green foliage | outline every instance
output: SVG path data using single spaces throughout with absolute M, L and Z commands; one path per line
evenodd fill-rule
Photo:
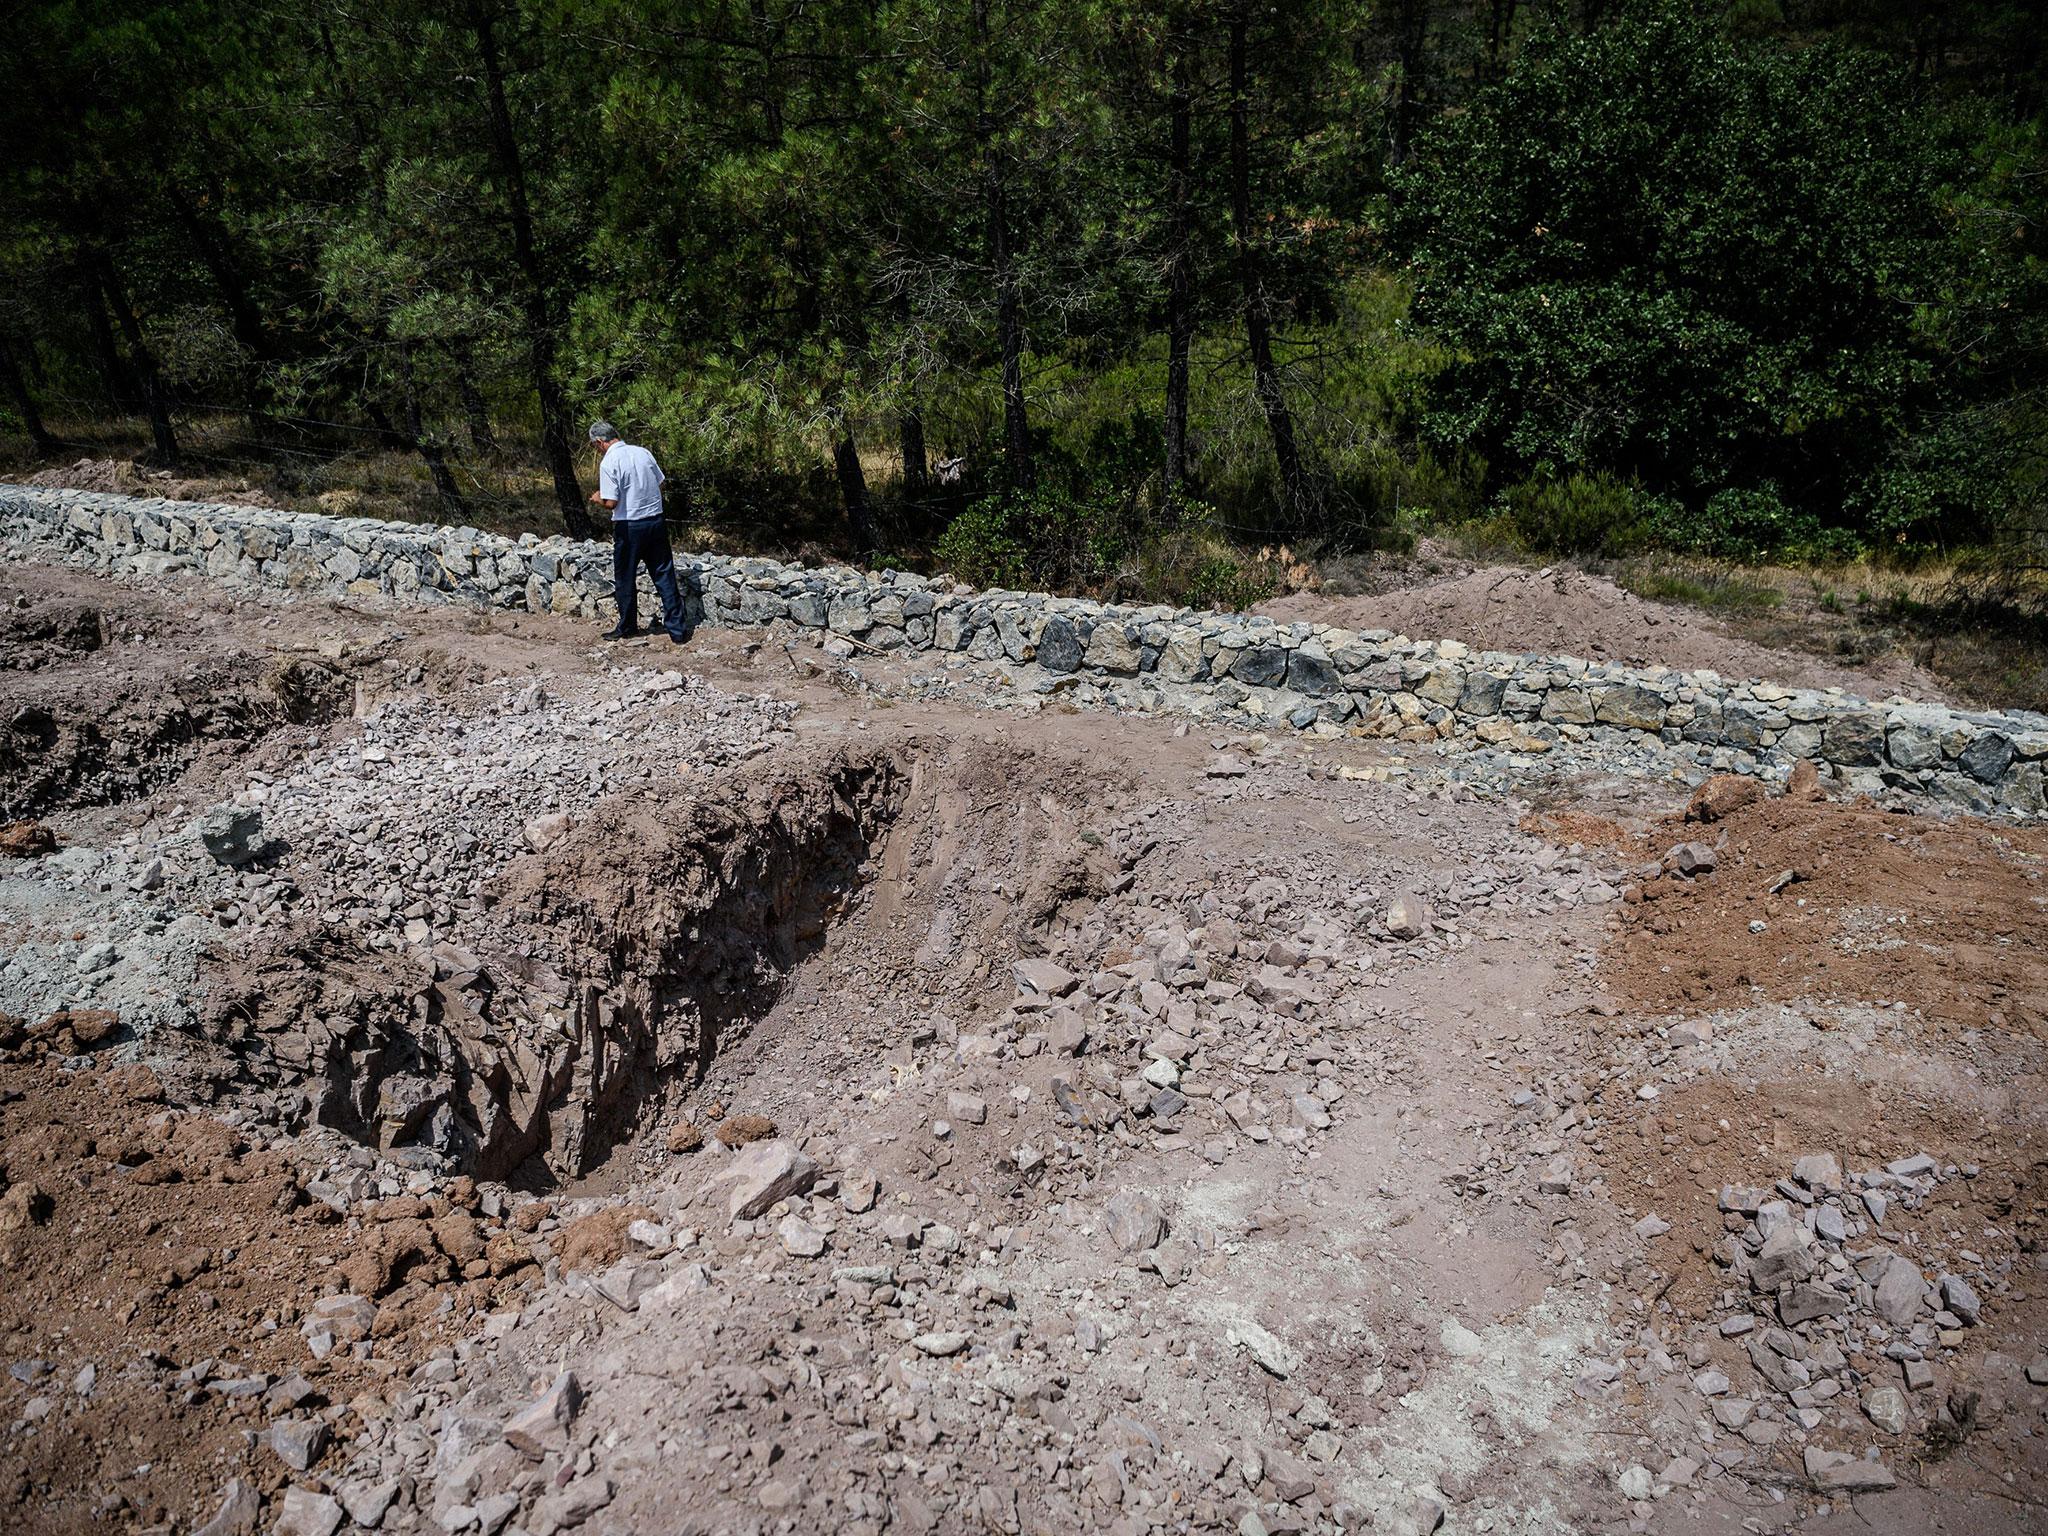
M 1784 596 L 1777 588 L 1738 576 L 1725 569 L 1704 564 L 1671 566 L 1660 563 L 1627 568 L 1618 573 L 1619 584 L 1645 598 L 1734 613 L 1754 613 L 1778 608 Z
M 1655 542 L 1744 557 L 1862 545 L 1900 559 L 1990 539 L 2037 560 L 2048 522 L 2048 169 L 2040 56 L 2023 6 L 1969 6 L 1935 30 L 1897 4 L 1529 7 L 1141 0 L 1114 6 L 959 0 L 320 0 L 256 9 L 215 0 L 21 0 L 0 23 L 0 338 L 20 367 L 3 409 L 136 416 L 152 398 L 292 485 L 412 484 L 475 496 L 498 526 L 530 526 L 576 471 L 533 454 L 536 423 L 607 413 L 663 456 L 681 500 L 734 546 L 937 558 L 978 579 L 1240 605 L 1274 584 L 1259 547 L 1314 538 L 1319 553 L 1398 544 L 1423 528 L 1522 549 L 1616 552 Z M 1187 347 L 1183 478 L 1165 489 L 1170 336 Z M 961 471 L 940 488 L 902 472 L 899 444 L 922 442 Z M 1263 316 L 1271 391 L 1253 393 L 1254 315 Z M 1282 484 L 1278 395 L 1303 469 Z
M 1560 477 L 1544 476 L 1528 478 L 1504 489 L 1496 500 L 1496 510 L 1523 545 L 1542 552 L 1618 556 L 1633 552 L 1645 539 L 1650 523 L 1668 510 L 1656 499 L 1605 474 L 1575 472 Z
M 1904 478 L 1950 388 L 1924 308 L 1960 271 L 1949 189 L 1965 168 L 1956 139 L 1919 105 L 1902 71 L 1876 56 L 1830 45 L 1797 50 L 1727 41 L 1701 12 L 1674 1 L 1636 5 L 1619 22 L 1580 37 L 1548 32 L 1464 113 L 1439 123 L 1400 186 L 1397 238 L 1419 278 L 1416 318 L 1457 350 L 1433 397 L 1427 428 L 1437 442 L 1475 444 L 1505 473 L 1603 470 L 1698 508 L 1697 546 L 1758 551 L 1817 541 L 1827 529 L 1917 535 L 1961 493 L 1967 465 L 1945 455 L 1946 491 L 1917 490 Z M 1685 536 L 1688 520 L 1663 518 L 1659 526 Z
M 1030 581 L 1034 553 L 1023 532 L 1023 523 L 1007 498 L 996 495 L 978 500 L 953 520 L 933 547 L 934 560 L 958 580 L 977 586 L 1018 589 Z

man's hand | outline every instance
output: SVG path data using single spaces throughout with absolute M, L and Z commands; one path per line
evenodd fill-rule
M 588 499 L 592 504 L 599 503 L 604 499 L 600 490 L 599 492 L 593 492 Z

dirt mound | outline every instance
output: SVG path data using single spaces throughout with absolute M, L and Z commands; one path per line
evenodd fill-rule
M 1979 822 L 1897 817 L 1863 805 L 1777 798 L 1739 808 L 1722 822 L 1717 868 L 1692 879 L 1666 874 L 1631 891 L 1622 938 L 1605 966 L 1618 997 L 1654 1011 L 1729 1008 L 1755 1000 L 1901 1002 L 1947 1024 L 2048 1032 L 2048 914 L 2042 903 L 2041 877 L 2048 836 Z M 1702 830 L 1674 822 L 1666 827 L 1669 845 L 1681 844 Z
M 1269 602 L 1255 611 L 1277 619 L 1392 630 L 1422 639 L 1454 639 L 1477 649 L 1580 657 L 1591 661 L 1636 666 L 1661 665 L 1681 670 L 1710 669 L 1733 678 L 1759 677 L 1790 686 L 1844 688 L 1881 697 L 1898 691 L 1929 700 L 1945 697 L 1937 680 L 1902 661 L 1858 670 L 1736 639 L 1683 608 L 1645 600 L 1600 577 L 1574 570 L 1488 567 L 1425 585 L 1341 599 L 1301 592 Z
M 148 468 L 127 460 L 86 458 L 67 466 L 44 469 L 26 477 L 21 483 L 52 488 L 250 506 L 274 505 L 276 498 L 244 482 L 180 477 L 166 470 Z

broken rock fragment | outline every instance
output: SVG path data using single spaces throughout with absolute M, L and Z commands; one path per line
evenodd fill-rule
M 1902 1256 L 1894 1254 L 1874 1287 L 1873 1306 L 1879 1316 L 1894 1327 L 1903 1327 L 1911 1324 L 1919 1313 L 1925 1290 L 1925 1280 L 1917 1266 Z
M 246 1536 L 257 1529 L 261 1506 L 260 1496 L 254 1486 L 240 1478 L 233 1478 L 225 1487 L 222 1500 L 213 1518 L 194 1532 L 192 1536 Z
M 543 1395 L 507 1422 L 503 1432 L 505 1442 L 526 1456 L 536 1459 L 567 1448 L 569 1429 L 581 1404 L 582 1396 L 579 1382 L 574 1372 L 566 1370 L 558 1374 Z
M 1012 969 L 1013 979 L 1019 991 L 1051 997 L 1063 997 L 1074 991 L 1078 984 L 1078 977 L 1072 972 L 1050 960 L 1039 958 L 1017 960 Z
M 1411 892 L 1398 894 L 1389 904 L 1384 915 L 1384 925 L 1389 933 L 1397 938 L 1408 940 L 1420 938 L 1427 932 L 1432 917 L 1426 900 Z
M 738 1221 L 760 1217 L 779 1201 L 808 1190 L 817 1177 L 817 1164 L 793 1142 L 780 1138 L 748 1144 L 729 1164 L 706 1181 L 705 1190 L 724 1190 L 729 1215 Z
M 317 1418 L 281 1418 L 271 1423 L 268 1439 L 271 1450 L 290 1470 L 304 1473 L 317 1461 L 327 1442 L 328 1432 L 325 1422 Z
M 1165 1238 L 1166 1224 L 1157 1202 L 1148 1195 L 1136 1190 L 1126 1189 L 1111 1198 L 1105 1208 L 1105 1227 L 1113 1243 L 1121 1252 L 1132 1253 L 1154 1248 Z
M 271 850 L 271 842 L 264 833 L 261 813 L 252 807 L 220 806 L 206 813 L 194 824 L 194 828 L 211 857 L 222 866 L 237 867 L 253 862 Z
M 275 1527 L 277 1536 L 333 1536 L 345 1518 L 341 1504 L 335 1498 L 300 1487 L 287 1489 L 282 1499 L 280 1516 Z
M 1896 1477 L 1881 1462 L 1858 1458 L 1845 1453 L 1807 1446 L 1803 1454 L 1806 1473 L 1813 1487 L 1819 1492 L 1862 1492 L 1886 1490 L 1896 1486 Z

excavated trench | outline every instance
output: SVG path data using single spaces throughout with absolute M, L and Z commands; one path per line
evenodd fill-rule
M 61 810 L 118 804 L 151 794 L 176 781 L 210 750 L 238 750 L 282 725 L 316 725 L 349 715 L 356 702 L 355 683 L 346 670 L 319 659 L 239 650 L 195 660 L 176 648 L 132 653 L 107 649 L 110 620 L 86 603 L 50 602 L 12 611 L 0 625 L 0 769 L 0 822 L 45 816 Z
M 887 949 L 905 988 L 921 995 L 985 981 L 1051 916 L 1107 891 L 1119 867 L 1079 835 L 1086 800 L 1072 764 L 1064 794 L 1045 793 L 1049 765 L 1010 750 L 928 743 L 907 750 L 864 746 L 759 760 L 680 803 L 624 797 L 593 806 L 564 843 L 506 866 L 494 896 L 502 942 L 476 953 L 442 944 L 429 955 L 369 951 L 337 931 L 295 933 L 214 993 L 210 1035 L 242 1059 L 247 1077 L 305 1096 L 298 1112 L 402 1159 L 430 1152 L 438 1164 L 540 1190 L 582 1177 L 645 1132 L 774 1009 L 793 973 L 832 939 Z

